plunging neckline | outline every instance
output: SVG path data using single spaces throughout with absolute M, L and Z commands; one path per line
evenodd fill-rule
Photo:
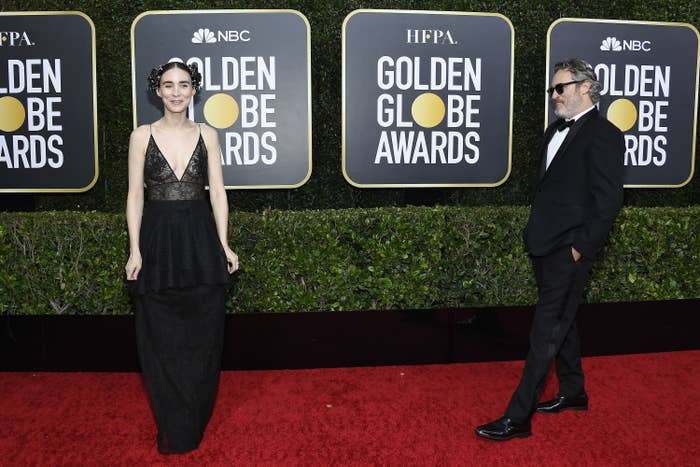
M 177 181 L 181 183 L 190 165 L 194 155 L 198 147 L 202 138 L 201 129 L 194 147 L 184 169 L 181 177 L 178 177 L 168 160 L 160 148 L 152 132 L 151 131 L 150 137 L 154 144 L 160 155 L 166 163 L 170 171 Z

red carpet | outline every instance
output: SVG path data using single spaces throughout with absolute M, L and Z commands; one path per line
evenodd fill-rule
M 523 362 L 279 371 L 224 372 L 215 412 L 200 449 L 190 454 L 165 457 L 155 452 L 155 428 L 139 373 L 0 373 L 0 464 L 5 465 L 361 465 L 373 464 L 388 465 L 697 465 L 700 460 L 700 351 L 665 353 L 583 359 L 591 405 L 590 411 L 534 416 L 532 437 L 501 443 L 476 438 L 472 428 L 499 416 L 518 380 Z M 551 396 L 556 390 L 556 381 L 550 381 L 545 394 Z

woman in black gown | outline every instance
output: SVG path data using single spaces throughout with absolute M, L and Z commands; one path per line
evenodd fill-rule
M 138 352 L 145 382 L 158 428 L 158 450 L 162 453 L 183 453 L 197 448 L 211 415 L 218 385 L 223 344 L 225 296 L 233 273 L 238 269 L 238 256 L 229 248 L 227 238 L 228 206 L 223 181 L 218 137 L 215 130 L 203 124 L 196 124 L 187 118 L 188 105 L 199 87 L 201 76 L 194 67 L 178 62 L 173 62 L 154 68 L 149 77 L 149 88 L 163 101 L 164 117 L 149 125 L 142 125 L 132 132 L 129 145 L 129 185 L 126 212 L 131 252 L 126 267 L 127 280 L 133 281 L 131 287 L 135 310 Z M 211 207 L 207 202 L 206 184 Z

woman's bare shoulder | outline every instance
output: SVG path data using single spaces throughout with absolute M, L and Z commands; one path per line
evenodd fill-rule
M 202 136 L 204 140 L 208 147 L 212 147 L 214 145 L 218 145 L 218 134 L 216 130 L 210 126 L 204 123 L 199 123 L 200 128 Z
M 217 131 L 213 128 L 205 123 L 197 123 L 200 127 L 202 135 L 206 138 L 210 138 L 217 137 Z
M 132 131 L 130 136 L 130 140 L 136 142 L 141 142 L 147 140 L 151 134 L 151 130 L 150 125 L 146 124 L 145 125 L 141 125 L 136 128 Z
M 129 149 L 130 153 L 139 154 L 145 155 L 146 149 L 151 133 L 150 125 L 141 125 L 133 130 L 131 133 L 129 143 Z

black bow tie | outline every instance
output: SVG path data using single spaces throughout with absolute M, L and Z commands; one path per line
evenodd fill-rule
M 557 128 L 557 131 L 563 131 L 571 126 L 577 121 L 573 119 L 570 120 L 561 120 Z

